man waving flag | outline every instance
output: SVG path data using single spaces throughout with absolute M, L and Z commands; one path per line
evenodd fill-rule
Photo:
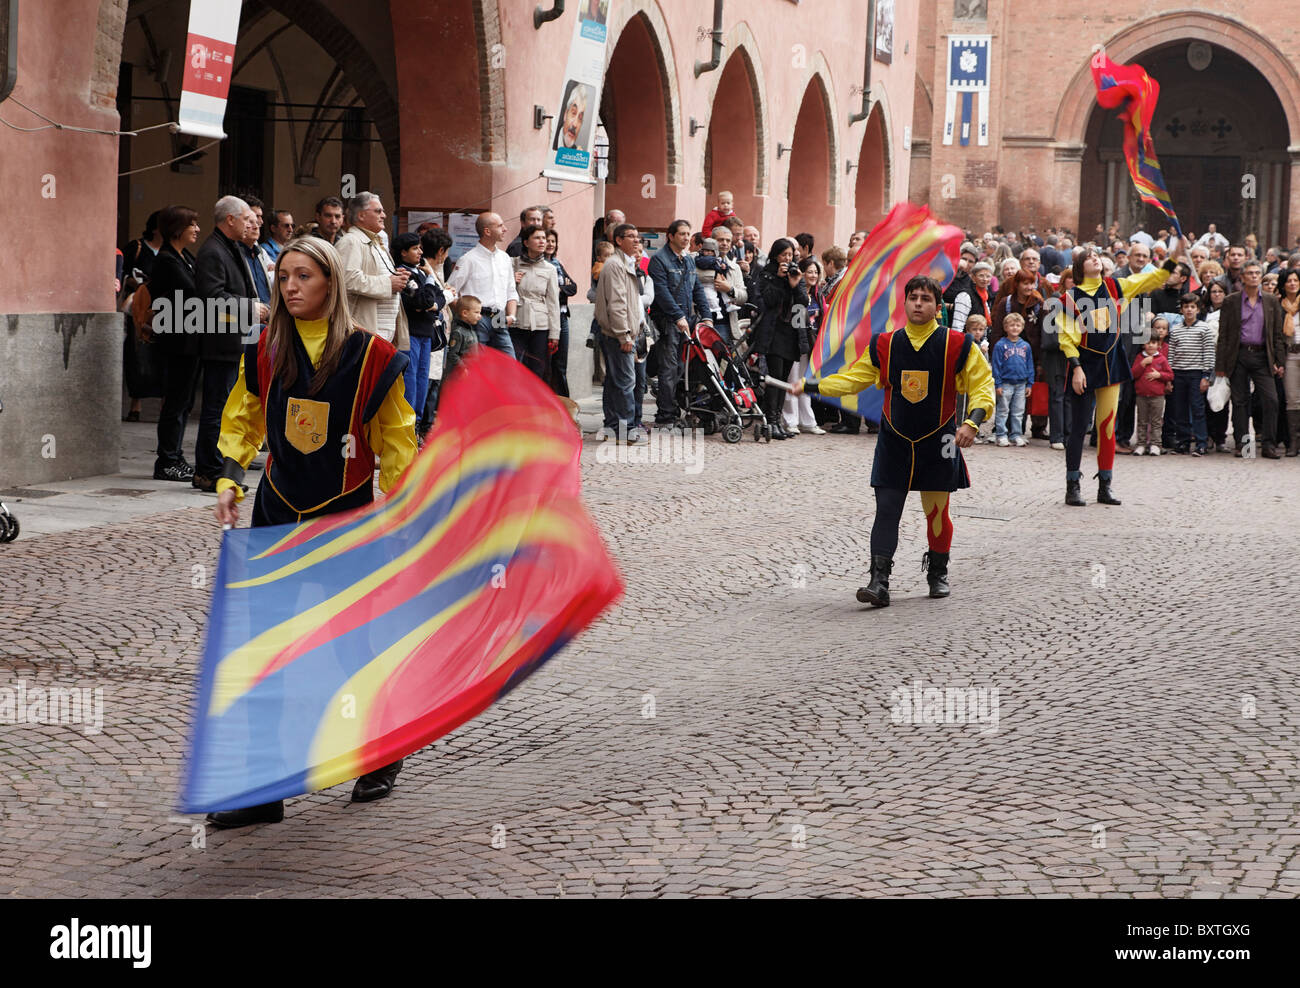
M 955 275 L 963 233 L 958 227 L 942 224 L 933 218 L 927 208 L 900 202 L 872 232 L 849 264 L 824 318 L 819 344 L 810 359 L 810 380 L 822 379 L 852 367 L 865 352 L 872 336 L 905 324 L 903 287 L 912 277 L 929 276 L 945 287 Z M 862 392 L 835 397 L 822 396 L 822 400 L 878 423 L 881 416 L 884 392 L 873 388 Z

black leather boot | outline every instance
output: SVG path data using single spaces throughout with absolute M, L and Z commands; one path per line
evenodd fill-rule
M 892 570 L 892 557 L 873 555 L 871 559 L 870 580 L 867 587 L 859 588 L 856 595 L 857 600 L 862 603 L 868 603 L 877 607 L 884 607 L 889 606 L 889 577 Z
M 284 804 L 282 800 L 234 810 L 220 811 L 208 814 L 206 822 L 210 825 L 220 829 L 231 829 L 259 823 L 280 823 L 284 818 Z
M 351 798 L 353 802 L 368 802 L 383 798 L 390 794 L 395 784 L 396 777 L 403 765 L 403 759 L 361 776 L 357 779 Z
M 1067 484 L 1065 502 L 1068 506 L 1084 506 L 1087 505 L 1081 495 L 1081 474 L 1077 471 L 1067 471 Z
M 950 554 L 927 551 L 923 556 L 922 563 L 926 573 L 926 578 L 930 588 L 929 594 L 930 598 L 944 598 L 949 596 L 950 590 L 948 579 L 948 565 Z
M 1122 502 L 1112 494 L 1110 486 L 1111 476 L 1111 471 L 1100 471 L 1095 476 L 1099 479 L 1098 489 L 1097 502 L 1102 504 L 1115 505 L 1120 505 Z

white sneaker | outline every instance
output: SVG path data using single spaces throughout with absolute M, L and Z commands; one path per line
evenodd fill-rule
M 1011 445 L 1009 439 L 1005 436 L 999 436 L 996 440 L 996 445 L 1000 447 L 1007 447 Z
M 1063 443 L 1055 442 L 1050 444 L 1050 448 L 1054 450 L 1060 451 L 1064 450 L 1065 447 Z
M 1148 450 L 1149 455 L 1156 456 L 1162 455 L 1162 451 L 1161 446 L 1151 445 Z
M 1024 447 L 1028 445 L 1028 441 L 1022 435 L 1016 437 L 1013 444 L 1017 447 Z
M 793 426 L 787 425 L 786 428 L 788 432 L 794 435 L 800 434 L 800 430 L 797 426 Z
M 826 431 L 818 426 L 815 425 L 808 430 L 811 434 L 816 435 L 823 435 L 827 434 Z
M 1144 455 L 1145 451 L 1143 447 L 1139 446 L 1135 446 L 1132 451 L 1132 455 L 1139 456 Z

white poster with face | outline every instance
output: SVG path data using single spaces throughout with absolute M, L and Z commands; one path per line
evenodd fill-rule
M 603 81 L 609 8 L 617 0 L 580 0 L 562 90 L 553 122 L 550 148 L 544 173 L 546 177 L 592 184 L 595 180 L 592 174 L 595 155 L 595 135 Z

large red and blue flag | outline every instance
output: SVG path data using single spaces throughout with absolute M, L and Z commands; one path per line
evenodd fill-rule
M 199 683 L 198 707 L 181 799 L 181 811 L 198 813 L 253 805 L 326 788 L 391 763 L 456 728 L 519 683 L 591 622 L 622 593 L 622 581 L 579 497 L 580 438 L 563 408 L 537 376 L 500 353 L 480 347 L 447 384 L 431 439 L 383 502 L 299 524 L 229 531 L 223 538 Z
M 1099 51 L 1093 58 L 1091 65 L 1099 105 L 1108 109 L 1120 108 L 1119 116 L 1124 126 L 1124 153 L 1133 183 L 1143 201 L 1157 208 L 1169 218 L 1178 236 L 1182 237 L 1182 231 L 1171 201 L 1154 147 L 1151 125 L 1159 95 L 1159 84 L 1138 64 L 1116 64 Z
M 959 227 L 939 223 L 925 207 L 900 202 L 872 231 L 851 261 L 837 286 L 822 323 L 819 341 L 810 360 L 810 379 L 816 381 L 849 368 L 866 352 L 871 336 L 906 324 L 904 289 L 907 281 L 916 276 L 930 276 L 945 287 L 955 275 L 964 234 Z M 874 388 L 856 394 L 820 398 L 874 422 L 880 422 L 884 392 Z

